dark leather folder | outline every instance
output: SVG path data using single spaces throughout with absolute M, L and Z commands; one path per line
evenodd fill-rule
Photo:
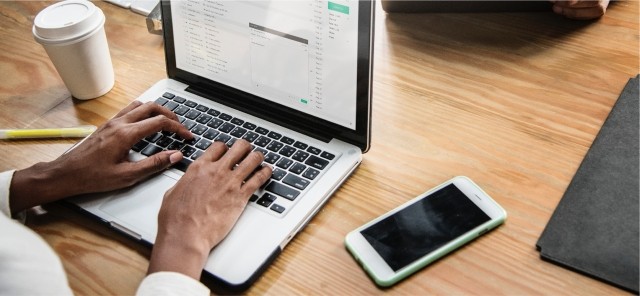
M 639 281 L 639 163 L 639 87 L 638 76 L 629 81 L 602 127 L 541 236 L 537 243 L 542 258 L 609 283 L 632 292 L 638 293 Z

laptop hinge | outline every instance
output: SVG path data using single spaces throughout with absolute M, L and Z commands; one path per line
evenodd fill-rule
M 330 132 L 322 132 L 323 129 L 318 129 L 318 125 L 310 119 L 304 122 L 294 122 L 283 120 L 281 114 L 277 114 L 267 108 L 256 108 L 256 104 L 247 103 L 243 100 L 238 100 L 238 102 L 233 102 L 226 101 L 216 96 L 210 95 L 210 92 L 205 90 L 201 87 L 190 85 L 184 90 L 186 91 L 205 98 L 241 111 L 290 129 L 322 141 L 328 143 L 334 138 Z M 224 93 L 220 93 L 220 96 L 225 96 Z M 249 106 L 253 106 L 254 108 L 249 108 Z M 254 111 L 257 109 L 261 111 Z

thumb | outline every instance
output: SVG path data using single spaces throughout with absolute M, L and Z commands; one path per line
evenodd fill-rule
M 145 177 L 166 169 L 172 165 L 182 160 L 183 155 L 180 151 L 172 150 L 167 151 L 163 151 L 147 158 L 139 161 L 133 164 L 134 169 L 137 173 L 137 175 Z

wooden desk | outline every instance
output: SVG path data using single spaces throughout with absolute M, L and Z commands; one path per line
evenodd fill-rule
M 605 17 L 595 22 L 569 21 L 550 13 L 386 15 L 378 6 L 376 26 L 372 149 L 364 156 L 364 163 L 246 294 L 307 294 L 356 295 L 388 293 L 417 295 L 436 294 L 576 294 L 624 294 L 621 290 L 541 260 L 534 245 L 627 80 L 638 73 L 638 1 L 620 1 L 611 5 Z M 25 1 L 1 3 L 0 74 L 0 126 L 17 128 L 101 124 L 165 74 L 162 37 L 147 34 L 143 17 L 106 3 L 96 3 L 107 14 L 107 33 L 116 72 L 116 87 L 103 97 L 89 101 L 73 101 L 40 45 L 30 36 L 34 15 L 49 3 Z M 467 175 L 477 182 L 507 210 L 509 216 L 505 225 L 386 291 L 377 288 L 346 251 L 342 241 L 347 232 L 424 191 L 456 175 Z M 78 214 L 55 207 L 45 215 L 33 216 L 28 225 L 45 238 L 60 255 L 76 294 L 133 294 L 148 265 L 149 250 Z M 73 144 L 71 140 L 0 141 L 0 170 L 23 168 L 37 162 L 54 159 Z

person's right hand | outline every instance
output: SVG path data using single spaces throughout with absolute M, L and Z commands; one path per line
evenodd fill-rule
M 260 152 L 251 152 L 251 145 L 244 140 L 238 140 L 229 150 L 224 143 L 216 142 L 207 149 L 204 154 L 191 164 L 186 172 L 173 188 L 166 192 L 158 217 L 158 231 L 152 254 L 148 273 L 167 271 L 179 272 L 198 280 L 209 253 L 229 232 L 246 206 L 250 196 L 271 177 L 272 170 L 269 166 L 259 167 L 265 157 Z

